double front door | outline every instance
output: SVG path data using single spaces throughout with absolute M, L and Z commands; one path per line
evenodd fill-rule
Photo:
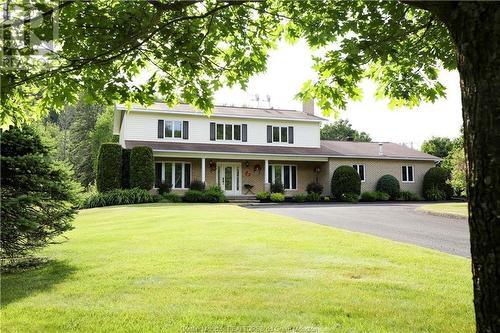
M 241 195 L 241 163 L 227 163 L 223 162 L 217 164 L 217 183 L 220 188 L 224 191 L 226 195 L 230 196 Z

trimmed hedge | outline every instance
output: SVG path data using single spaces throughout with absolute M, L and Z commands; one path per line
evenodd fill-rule
M 191 190 L 186 191 L 184 195 L 183 200 L 187 202 L 197 202 L 218 203 L 222 203 L 226 202 L 226 198 L 223 191 L 217 186 L 212 186 L 207 189 L 203 191 L 195 190 L 189 189 Z
M 194 180 L 190 183 L 189 188 L 189 189 L 194 190 L 200 191 L 204 191 L 205 189 L 205 183 L 200 180 Z
M 131 150 L 129 149 L 122 149 L 122 176 L 121 187 L 124 189 L 129 189 L 130 187 L 130 160 Z
M 102 193 L 91 193 L 87 195 L 81 204 L 80 208 L 89 208 L 109 206 L 116 205 L 137 204 L 142 203 L 149 203 L 157 201 L 157 198 L 147 191 L 141 189 L 135 188 L 133 189 L 117 189 Z
M 376 191 L 381 192 L 387 193 L 389 196 L 391 200 L 395 200 L 398 198 L 400 191 L 400 186 L 399 181 L 393 176 L 388 174 L 383 176 L 378 180 L 376 187 Z
M 271 193 L 269 192 L 260 192 L 256 193 L 256 199 L 263 201 L 268 201 L 270 198 Z
M 202 191 L 194 190 L 189 190 L 185 192 L 183 199 L 184 201 L 189 202 L 195 203 L 198 202 L 204 202 L 204 194 Z
M 284 194 L 285 191 L 284 186 L 280 181 L 276 181 L 275 183 L 272 183 L 270 187 L 271 193 L 280 193 Z
M 122 182 L 122 147 L 116 143 L 103 143 L 99 150 L 97 166 L 96 184 L 98 192 L 105 192 L 121 188 Z
M 383 192 L 379 192 L 373 191 L 375 192 L 363 192 L 361 195 L 361 201 L 369 202 L 380 201 L 385 201 L 389 200 L 390 197 L 389 194 Z
M 311 182 L 313 183 L 309 183 L 306 188 L 306 192 L 309 194 L 313 193 L 322 194 L 323 190 L 323 185 L 320 184 L 316 182 Z
M 359 176 L 355 169 L 351 166 L 343 165 L 345 166 L 339 166 L 334 172 L 331 181 L 331 188 L 332 198 L 343 201 L 349 199 L 348 201 L 352 201 L 350 199 L 355 196 L 359 196 L 361 188 L 361 181 Z
M 303 193 L 298 193 L 293 196 L 293 201 L 300 203 L 302 203 L 306 201 L 308 196 L 307 194 Z
M 442 199 L 449 199 L 453 194 L 453 188 L 448 182 L 451 176 L 449 171 L 441 167 L 433 167 L 428 170 L 425 174 L 423 180 L 423 189 L 424 197 L 428 200 L 439 200 L 438 198 L 445 197 Z M 441 190 L 442 194 L 436 193 Z M 429 194 L 432 192 L 432 195 Z
M 285 198 L 284 194 L 280 193 L 271 193 L 270 198 L 271 201 L 274 202 L 282 202 L 286 199 Z
M 130 157 L 130 186 L 133 188 L 140 188 L 146 190 L 151 190 L 153 187 L 155 175 L 154 164 L 153 152 L 150 147 L 142 146 L 137 146 L 132 149 Z
M 405 201 L 421 201 L 422 199 L 422 197 L 418 194 L 413 192 L 407 191 L 401 191 L 399 196 L 398 199 L 398 200 Z

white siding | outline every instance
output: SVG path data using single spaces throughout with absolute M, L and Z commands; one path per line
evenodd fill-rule
M 172 141 L 196 143 L 208 143 L 217 144 L 224 143 L 254 145 L 270 145 L 267 141 L 267 125 L 278 126 L 294 126 L 294 143 L 272 143 L 272 145 L 303 147 L 320 147 L 320 122 L 305 122 L 289 120 L 275 120 L 253 119 L 213 117 L 212 118 L 189 115 L 156 113 L 152 112 L 137 112 L 131 111 L 126 113 L 124 121 L 122 125 L 122 132 L 120 136 L 120 142 L 127 140 L 157 141 L 159 142 Z M 210 122 L 234 124 L 247 124 L 248 128 L 247 132 L 248 142 L 230 141 L 210 141 Z M 161 139 L 157 138 L 157 133 L 158 119 L 166 119 L 176 120 L 189 121 L 189 140 L 167 138 Z

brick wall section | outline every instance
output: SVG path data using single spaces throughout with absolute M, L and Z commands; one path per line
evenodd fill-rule
M 377 182 L 381 176 L 389 174 L 395 177 L 400 183 L 400 187 L 402 191 L 410 191 L 422 195 L 422 186 L 423 178 L 426 172 L 435 165 L 433 161 L 397 160 L 358 159 L 340 159 L 330 158 L 329 162 L 330 178 L 327 182 L 328 186 L 325 186 L 325 194 L 330 194 L 330 182 L 331 176 L 337 167 L 342 165 L 365 164 L 365 182 L 361 182 L 361 191 L 375 191 Z M 402 174 L 401 167 L 404 165 L 412 165 L 414 169 L 414 182 L 410 183 L 402 183 Z

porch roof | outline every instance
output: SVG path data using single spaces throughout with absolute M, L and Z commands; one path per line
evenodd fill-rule
M 379 156 L 379 143 L 373 142 L 366 143 L 362 142 L 322 141 L 320 148 L 295 147 L 269 145 L 225 144 L 203 143 L 142 141 L 126 140 L 125 143 L 126 148 L 132 148 L 136 146 L 148 146 L 158 153 L 165 152 L 187 153 L 204 154 L 202 153 L 217 154 L 250 155 L 294 156 L 306 158 L 311 157 L 317 157 L 326 158 L 331 157 L 344 158 L 377 159 L 422 160 L 437 161 L 441 160 L 434 156 L 393 143 L 383 143 L 383 154 Z

